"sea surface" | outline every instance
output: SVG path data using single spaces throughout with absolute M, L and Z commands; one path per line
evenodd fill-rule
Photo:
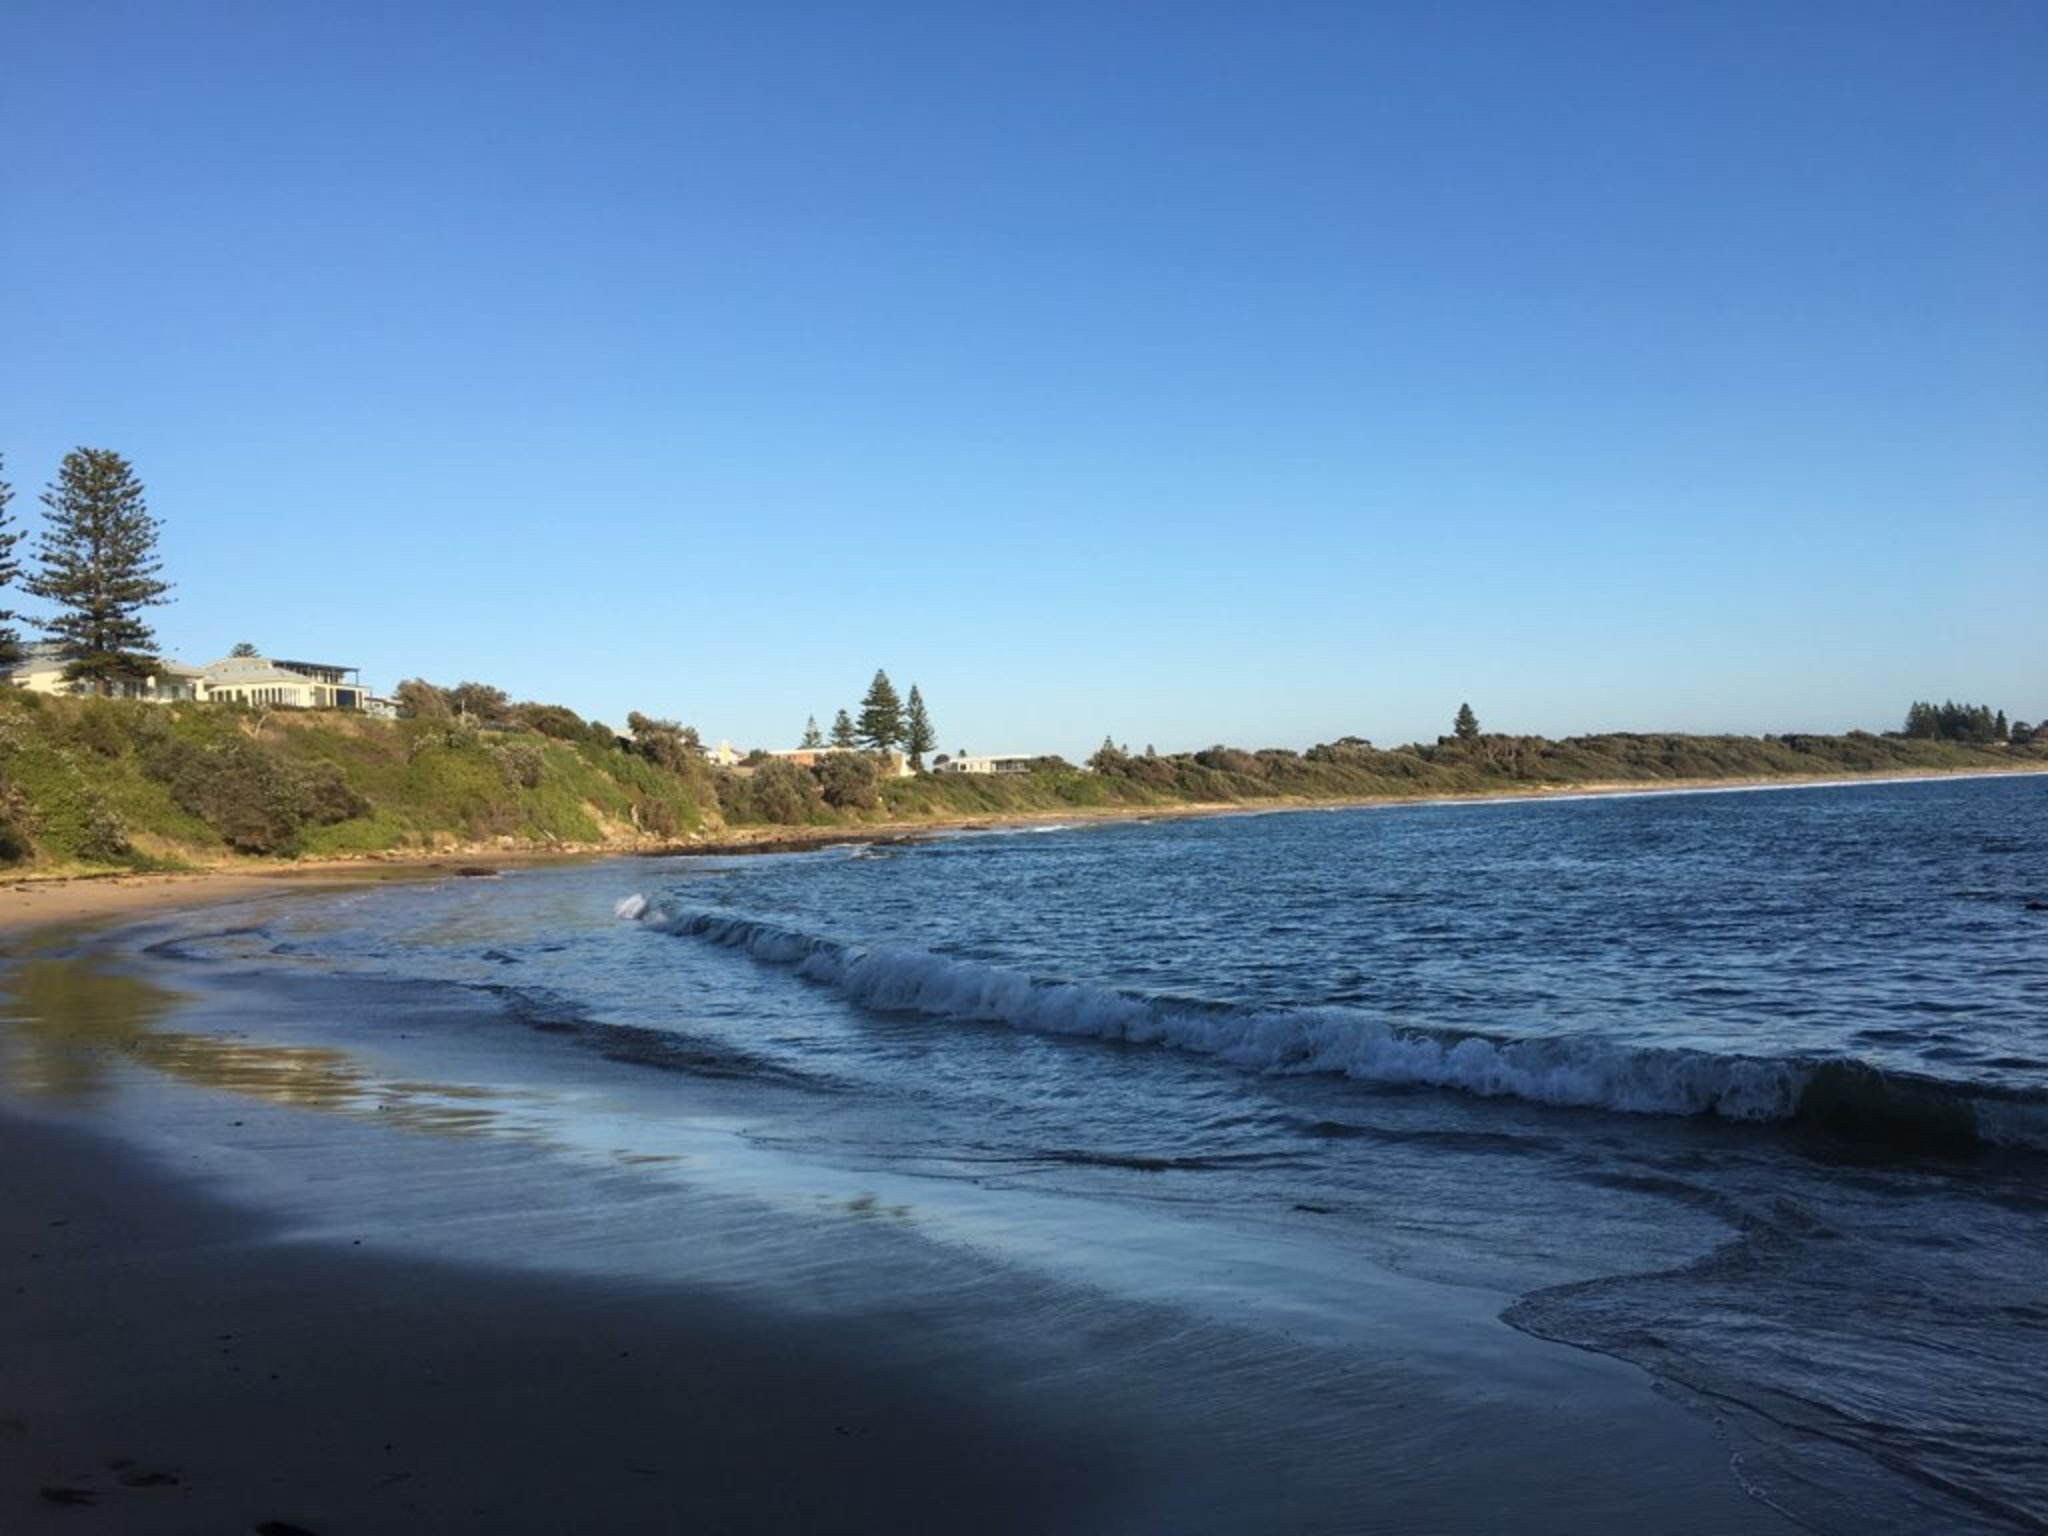
M 1852 1532 L 2048 1530 L 2048 777 L 1350 809 L 988 832 L 779 855 L 643 860 L 353 891 L 173 924 L 149 936 L 155 960 L 213 980 L 282 967 L 356 992 L 431 985 L 487 1004 L 437 1023 L 414 1008 L 366 1009 L 351 1038 L 293 1045 L 292 1025 L 253 1006 L 233 1022 L 258 1076 L 265 1045 L 296 1051 L 288 1092 L 438 1128 L 540 1139 L 766 1199 L 829 1192 L 859 1211 L 915 1212 L 920 1238 L 1307 1343 L 1396 1336 L 1426 1366 L 1431 1341 L 1376 1273 L 1452 1287 L 1526 1334 L 1634 1364 L 1718 1428 L 1745 1489 L 1814 1530 Z

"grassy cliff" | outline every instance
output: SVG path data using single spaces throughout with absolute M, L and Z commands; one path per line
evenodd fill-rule
M 448 718 L 383 721 L 348 715 L 193 704 L 171 706 L 0 692 L 0 863 L 37 871 L 179 867 L 253 857 L 291 858 L 452 850 L 662 846 L 751 827 L 837 827 L 1201 804 L 1259 804 L 1521 792 L 1595 784 L 1638 785 L 2048 767 L 2048 743 L 1975 745 L 1864 734 L 1762 738 L 1616 734 L 1564 740 L 1495 736 L 1381 750 L 1353 740 L 1296 752 L 1220 747 L 1168 757 L 1104 749 L 1088 772 L 1048 758 L 1024 775 L 878 780 L 866 759 L 841 759 L 819 773 L 776 762 L 737 771 L 715 770 L 667 736 L 628 741 L 561 710 L 535 706 L 486 727 Z
M 239 855 L 304 857 L 473 846 L 576 847 L 688 835 L 704 826 L 706 805 L 715 805 L 708 771 L 673 773 L 591 731 L 567 740 L 529 729 L 485 730 L 451 721 L 384 721 L 343 714 L 277 711 L 261 714 L 231 706 L 52 698 L 17 692 L 0 695 L 0 855 L 17 864 L 158 867 L 213 862 Z

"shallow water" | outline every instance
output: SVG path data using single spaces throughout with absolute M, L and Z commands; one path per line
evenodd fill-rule
M 228 1051 L 204 1049 L 174 1018 L 140 1056 L 163 1071 L 240 1074 L 234 1087 L 412 1118 L 422 1130 L 537 1137 L 767 1198 L 825 1200 L 1015 1264 L 1305 1339 L 1394 1338 L 1420 1367 L 1468 1373 L 1470 1342 L 1420 1314 L 1378 1267 L 1452 1283 L 1477 1315 L 1639 1363 L 1725 1425 L 1747 1485 L 1820 1530 L 2039 1529 L 2048 1521 L 2048 1241 L 2048 1117 L 2048 781 L 2033 779 L 1300 813 L 989 835 L 789 856 L 638 862 L 346 894 L 163 932 L 156 958 L 210 979 L 286 971 L 366 997 L 431 981 L 465 989 L 491 1007 L 369 1010 L 350 1040 L 303 1040 L 253 998 Z M 9 1054 L 16 1086 L 86 1094 L 75 1060 L 53 1074 L 30 1033 Z

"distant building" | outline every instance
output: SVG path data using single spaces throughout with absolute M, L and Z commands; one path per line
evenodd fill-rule
M 360 682 L 358 669 L 341 665 L 250 656 L 230 657 L 200 668 L 203 679 L 203 699 L 241 702 L 255 706 L 366 711 L 372 698 Z
M 34 692 L 56 695 L 87 696 L 100 691 L 90 679 L 68 680 L 64 675 L 67 663 L 58 645 L 40 641 L 24 647 L 22 659 L 4 673 L 8 684 Z M 155 672 L 138 682 L 118 682 L 112 686 L 112 697 L 169 703 L 202 697 L 203 678 L 200 670 L 160 659 Z
M 357 711 L 379 718 L 397 718 L 397 706 L 393 700 L 372 695 L 361 683 L 357 668 L 325 663 L 243 656 L 226 658 L 201 668 L 159 659 L 155 671 L 140 681 L 114 684 L 112 697 L 163 703 L 194 701 L 242 702 L 255 706 Z M 21 661 L 0 672 L 0 683 L 52 695 L 89 696 L 99 691 L 90 680 L 66 680 L 64 656 L 54 643 L 40 642 L 26 646 Z
M 715 766 L 731 768 L 738 765 L 743 759 L 743 754 L 737 751 L 728 740 L 722 740 L 714 747 L 699 748 L 704 757 Z
M 934 773 L 987 775 L 1007 775 L 1028 773 L 1039 759 L 1037 755 L 994 754 L 982 755 L 963 754 L 958 756 L 942 756 L 934 760 Z

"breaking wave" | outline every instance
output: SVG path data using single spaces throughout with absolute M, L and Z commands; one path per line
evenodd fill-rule
M 1566 1037 L 1507 1039 L 1478 1034 L 1392 1026 L 1358 1010 L 1340 1007 L 1258 1008 L 1158 996 L 1034 975 L 909 947 L 855 945 L 753 918 L 713 912 L 673 911 L 634 896 L 618 905 L 619 915 L 665 933 L 702 940 L 793 971 L 867 1009 L 1135 1044 L 1161 1044 L 1264 1072 L 1335 1075 L 1376 1085 L 1430 1087 L 1556 1106 L 1755 1122 L 1795 1122 L 1822 1135 L 1900 1154 L 1955 1154 L 1984 1142 L 2048 1150 L 2048 1103 L 1971 1092 L 1931 1080 L 1881 1072 L 1860 1062 L 1741 1056 Z

